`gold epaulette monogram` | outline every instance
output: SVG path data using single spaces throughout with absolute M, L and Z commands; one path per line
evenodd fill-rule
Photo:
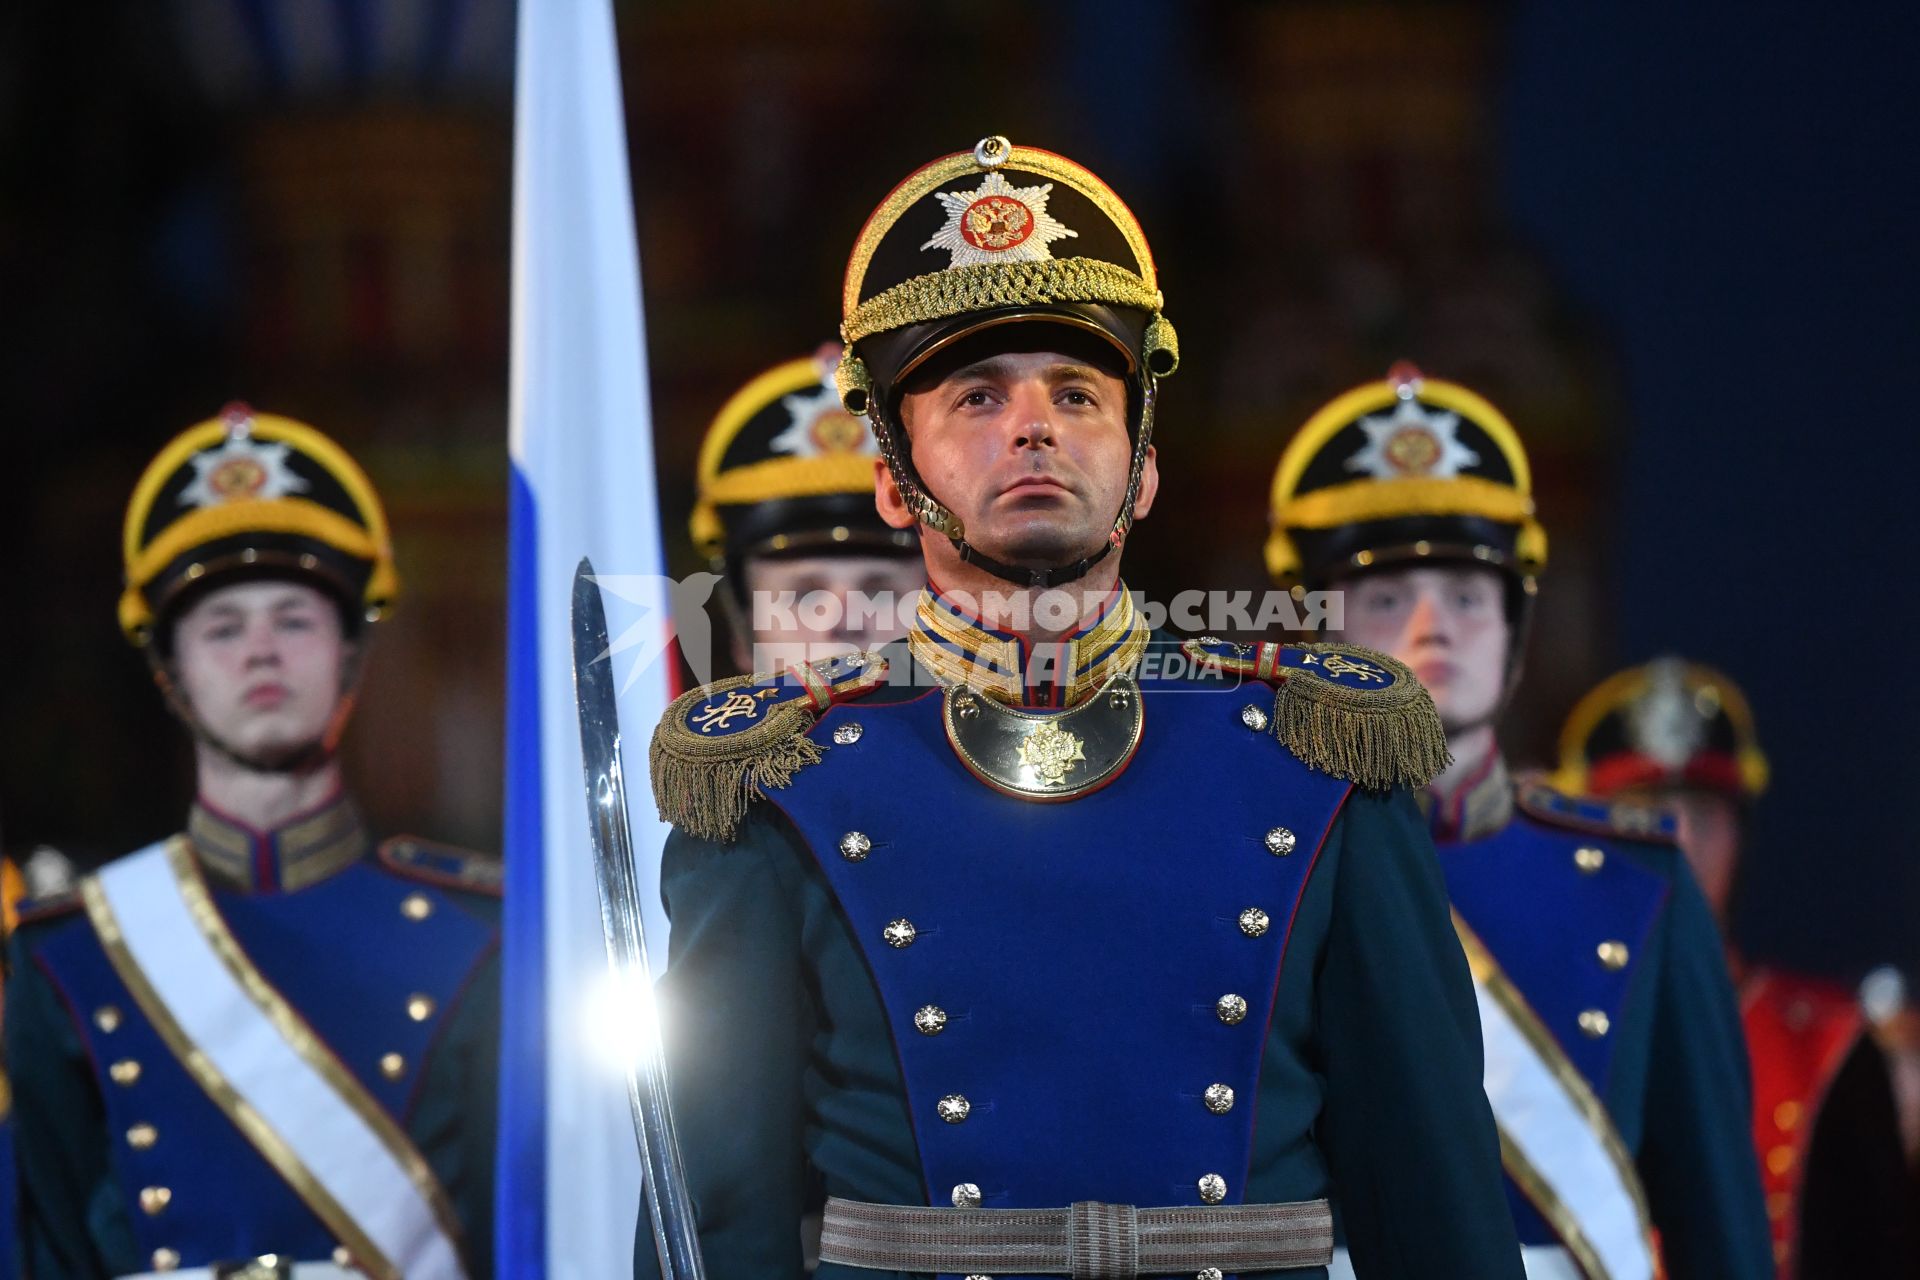
M 653 735 L 650 753 L 651 776 L 660 817 L 692 836 L 719 841 L 731 839 L 751 804 L 770 788 L 784 788 L 800 769 L 821 759 L 822 746 L 806 735 L 821 713 L 832 705 L 859 696 L 884 683 L 889 664 L 877 654 L 856 654 L 795 666 L 778 675 L 736 677 L 689 691 L 669 705 Z

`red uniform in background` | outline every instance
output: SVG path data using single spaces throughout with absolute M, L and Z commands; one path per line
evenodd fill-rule
M 1744 964 L 1733 958 L 1753 1080 L 1753 1124 L 1780 1280 L 1920 1276 L 1920 1258 L 1912 1215 L 1913 1195 L 1887 1061 L 1870 1033 L 1871 1025 L 1854 990 L 1829 980 Z M 1690 866 L 1724 927 L 1748 816 L 1767 786 L 1768 770 L 1744 695 L 1730 679 L 1711 669 L 1670 657 L 1613 675 L 1578 702 L 1561 734 L 1559 785 L 1601 797 L 1638 792 L 1672 804 Z

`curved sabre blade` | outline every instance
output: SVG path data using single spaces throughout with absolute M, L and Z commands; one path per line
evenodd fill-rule
M 575 573 L 572 597 L 573 667 L 593 853 L 609 967 L 622 994 L 639 1004 L 640 1042 L 627 1072 L 628 1093 L 643 1167 L 643 1195 L 664 1280 L 705 1280 L 688 1186 L 672 1117 L 663 1047 L 653 1007 L 654 993 L 647 953 L 620 758 L 620 734 L 603 599 L 589 560 L 583 557 Z

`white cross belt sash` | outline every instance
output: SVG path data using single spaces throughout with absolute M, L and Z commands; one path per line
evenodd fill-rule
M 144 1013 L 192 1077 L 343 1244 L 364 1273 L 386 1280 L 466 1280 L 455 1243 L 458 1233 L 446 1196 L 417 1148 L 244 953 L 222 919 L 184 841 L 176 837 L 117 861 L 81 884 L 86 910 L 115 969 Z
M 1585 1280 L 1583 1273 L 1565 1247 L 1557 1245 L 1530 1245 L 1519 1248 L 1526 1280 Z M 1328 1270 L 1329 1280 L 1357 1280 L 1348 1251 L 1344 1248 L 1336 1249 Z
M 1504 1169 L 1555 1232 L 1587 1280 L 1651 1280 L 1656 1274 L 1656 1255 L 1645 1196 L 1632 1160 L 1602 1103 L 1472 929 L 1455 913 L 1454 922 L 1472 972 L 1484 1043 L 1484 1088 L 1498 1128 Z

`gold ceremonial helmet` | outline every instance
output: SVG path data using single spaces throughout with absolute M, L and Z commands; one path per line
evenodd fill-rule
M 789 360 L 755 377 L 727 400 L 707 430 L 698 458 L 696 503 L 689 523 L 693 543 L 709 561 L 722 562 L 746 555 L 790 552 L 918 552 L 914 531 L 891 529 L 879 517 L 874 500 L 874 464 L 880 456 L 865 421 L 844 409 L 832 379 L 839 348 L 831 345 L 812 356 Z
M 1071 581 L 1125 537 L 1151 436 L 1156 383 L 1179 365 L 1177 336 L 1162 312 L 1163 301 L 1151 253 L 1138 221 L 1114 192 L 1088 169 L 1060 155 L 995 136 L 917 169 L 881 201 L 857 236 L 844 281 L 842 336 L 847 346 L 836 379 L 846 409 L 869 417 L 883 457 L 904 500 L 922 522 L 952 539 L 965 557 L 1024 586 Z M 898 415 L 903 382 L 930 360 L 1033 340 L 1031 326 L 1047 326 L 1047 349 L 1090 350 L 1119 367 L 1127 381 L 1134 457 L 1127 493 L 1108 542 L 1075 565 L 1038 570 L 999 565 L 965 544 L 965 530 L 914 472 Z
M 125 588 L 119 603 L 120 626 L 133 643 L 144 647 L 183 598 L 208 585 L 240 575 L 292 576 L 310 579 L 337 598 L 350 625 L 359 619 L 376 620 L 389 609 L 399 590 L 385 514 L 367 475 L 338 445 L 309 425 L 233 404 L 219 416 L 185 430 L 162 450 L 141 476 L 126 513 L 123 536 Z
M 1547 560 L 1547 536 L 1535 516 L 1529 461 L 1513 426 L 1489 401 L 1463 386 L 1427 377 L 1403 362 L 1384 379 L 1350 390 L 1315 413 L 1285 447 L 1273 479 L 1265 559 L 1270 575 L 1278 585 L 1322 587 L 1334 576 L 1379 565 L 1426 559 L 1481 561 L 1507 572 L 1529 595 Z
M 1710 667 L 1667 656 L 1614 674 L 1586 694 L 1571 711 L 1560 735 L 1557 783 L 1565 789 L 1602 797 L 1642 787 L 1683 787 L 1714 791 L 1750 802 L 1762 796 L 1769 782 L 1769 764 L 1760 746 L 1749 704 L 1741 689 L 1729 677 Z

